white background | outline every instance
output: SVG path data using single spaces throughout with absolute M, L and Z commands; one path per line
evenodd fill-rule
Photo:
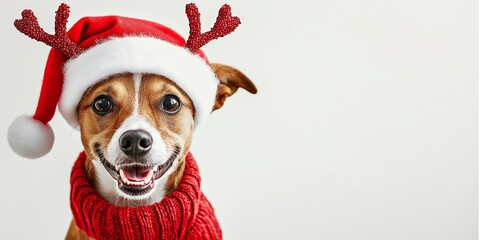
M 472 240 L 477 239 L 478 164 L 477 159 L 477 63 L 477 2 L 472 0 L 362 0 L 305 0 L 299 1 L 231 1 L 234 14 L 241 17 L 243 24 L 232 35 L 215 41 L 203 48 L 210 60 L 235 66 L 243 71 L 257 84 L 259 92 L 256 96 L 240 91 L 227 102 L 223 109 L 213 114 L 204 129 L 196 135 L 192 151 L 199 162 L 203 180 L 201 187 L 214 205 L 226 239 L 315 239 L 344 240 L 351 239 L 380 240 Z M 13 20 L 20 17 L 21 9 L 30 8 L 36 12 L 42 26 L 49 31 L 53 30 L 54 13 L 59 1 L 10 1 L 3 1 L 0 11 L 0 67 L 3 74 L 0 106 L 2 113 L 0 128 L 1 179 L 0 190 L 0 239 L 60 239 L 64 237 L 71 219 L 68 197 L 70 169 L 81 147 L 79 134 L 70 128 L 58 113 L 52 122 L 57 140 L 51 153 L 39 160 L 25 160 L 13 154 L 6 143 L 6 128 L 17 115 L 34 112 L 49 48 L 18 33 L 13 26 Z M 67 1 L 73 7 L 69 27 L 82 16 L 116 14 L 156 21 L 171 27 L 186 37 L 189 26 L 184 11 L 185 1 Z M 198 1 L 204 30 L 209 29 L 223 1 Z

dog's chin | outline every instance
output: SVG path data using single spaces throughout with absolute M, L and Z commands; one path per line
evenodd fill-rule
M 97 152 L 100 161 L 110 175 L 118 184 L 118 189 L 120 194 L 127 198 L 140 200 L 149 197 L 152 193 L 155 187 L 155 181 L 161 178 L 171 167 L 178 155 L 178 150 L 175 150 L 163 164 L 141 163 L 143 161 L 131 161 L 127 159 L 119 162 L 127 162 L 116 165 L 104 158 L 100 151 Z

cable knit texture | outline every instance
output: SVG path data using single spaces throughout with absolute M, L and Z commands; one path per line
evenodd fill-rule
M 152 205 L 135 207 L 120 207 L 110 204 L 99 195 L 86 179 L 85 168 L 86 155 L 82 151 L 73 167 L 71 177 L 71 208 L 76 225 L 89 236 L 97 240 L 108 239 L 207 239 L 211 240 L 222 239 L 221 230 L 214 213 L 213 208 L 200 189 L 200 179 L 198 167 L 192 155 L 188 153 L 186 157 L 186 164 L 183 177 L 179 185 L 175 191 L 160 202 Z

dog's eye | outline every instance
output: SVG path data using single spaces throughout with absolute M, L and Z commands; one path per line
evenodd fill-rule
M 162 110 L 168 114 L 173 114 L 177 113 L 180 109 L 181 105 L 181 103 L 177 97 L 173 95 L 167 95 L 162 99 L 161 106 Z
M 113 109 L 113 103 L 109 96 L 103 95 L 99 95 L 101 96 L 96 97 L 92 104 L 93 111 L 97 114 L 103 116 L 112 111 Z

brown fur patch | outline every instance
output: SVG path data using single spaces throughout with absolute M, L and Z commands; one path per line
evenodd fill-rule
M 166 187 L 167 195 L 175 189 L 179 182 L 183 173 L 184 159 L 190 147 L 192 139 L 191 140 L 194 124 L 194 111 L 193 104 L 189 97 L 178 87 L 171 81 L 164 77 L 156 75 L 144 75 L 140 91 L 140 114 L 148 119 L 153 126 L 160 131 L 161 136 L 167 145 L 167 149 L 174 149 L 173 145 L 180 143 L 182 148 L 179 160 L 179 166 L 174 173 L 170 176 Z M 163 97 L 170 94 L 178 97 L 182 105 L 179 111 L 175 114 L 171 115 L 164 112 L 160 108 Z
M 238 88 L 242 88 L 253 94 L 257 94 L 257 88 L 253 83 L 247 76 L 237 69 L 223 64 L 212 63 L 211 67 L 220 83 L 217 90 L 217 94 L 215 104 L 212 110 L 217 110 L 223 106 L 227 98 L 233 95 L 238 89 Z
M 110 141 L 116 129 L 118 129 L 125 119 L 132 114 L 134 106 L 135 97 L 132 93 L 136 92 L 132 74 L 124 74 L 113 76 L 106 80 L 98 83 L 85 92 L 77 108 L 81 132 L 81 138 L 87 157 L 86 165 L 87 173 L 87 177 L 91 183 L 95 188 L 95 180 L 92 160 L 96 158 L 94 148 L 96 143 L 100 143 L 101 147 L 105 148 Z M 113 112 L 104 116 L 97 115 L 92 109 L 92 103 L 99 95 L 110 95 L 114 103 L 114 108 Z

